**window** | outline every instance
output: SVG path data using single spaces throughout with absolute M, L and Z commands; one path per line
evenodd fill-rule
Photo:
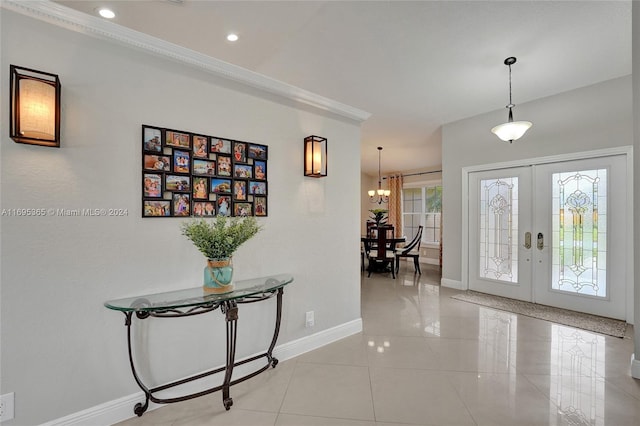
M 415 236 L 420 225 L 424 226 L 422 240 L 425 243 L 439 243 L 440 237 L 441 204 L 442 196 L 442 186 L 432 184 L 414 188 L 404 188 L 402 193 L 403 201 L 403 233 L 409 242 Z

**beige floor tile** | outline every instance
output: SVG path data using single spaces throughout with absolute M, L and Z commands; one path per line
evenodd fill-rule
M 555 410 L 553 405 L 525 376 L 516 374 L 466 373 L 448 373 L 448 377 L 478 425 L 509 426 L 515 425 L 522 426 L 534 426 L 548 424 L 550 416 Z
M 282 404 L 288 386 L 295 367 L 295 361 L 285 361 L 280 363 L 274 368 L 272 368 L 244 382 L 237 384 L 231 388 L 231 396 L 234 401 L 233 408 L 261 411 L 278 412 Z
M 369 365 L 373 367 L 384 367 L 414 369 L 439 369 L 439 364 L 438 359 L 432 350 L 428 346 L 426 339 L 419 337 L 391 336 L 365 336 Z
M 365 339 L 361 333 L 342 339 L 334 343 L 322 347 L 297 357 L 298 362 L 331 364 L 364 366 L 368 365 Z
M 510 370 L 509 359 L 491 344 L 479 340 L 463 339 L 428 339 L 427 341 L 429 346 L 435 353 L 442 370 L 449 371 L 488 372 L 504 373 Z
M 389 422 L 434 425 L 471 425 L 475 424 L 460 398 L 444 373 L 424 370 L 414 370 L 383 368 L 371 368 L 371 381 L 373 392 L 376 421 Z
M 619 388 L 607 382 L 600 377 L 572 376 L 529 375 L 525 377 L 538 388 L 552 403 L 558 407 L 558 415 L 563 417 L 568 424 L 583 425 L 594 425 L 636 426 L 640 424 L 640 403 L 638 399 L 624 392 Z
M 376 426 L 377 424 L 372 421 L 366 421 L 326 417 L 307 416 L 287 414 L 280 413 L 275 424 L 277 426 Z
M 395 281 L 390 275 L 374 274 L 361 280 L 361 307 L 364 331 L 285 362 L 231 389 L 234 404 L 230 411 L 224 410 L 219 393 L 159 408 L 120 424 L 125 426 L 252 425 L 305 426 L 398 426 L 402 425 L 443 426 L 451 425 L 470 426 L 579 426 L 640 426 L 640 380 L 631 379 L 629 372 L 630 358 L 633 351 L 633 338 L 617 339 L 455 300 L 450 297 L 460 291 L 439 287 L 439 269 L 422 264 L 423 275 L 414 274 L 412 268 L 403 268 Z
M 213 411 L 209 412 L 206 410 L 196 415 L 188 417 L 182 418 L 174 422 L 172 426 L 207 426 L 211 425 L 220 426 L 271 426 L 275 424 L 277 414 L 264 412 L 245 410 L 234 408 L 225 412 Z
M 323 364 L 297 363 L 280 412 L 284 413 L 317 416 L 328 416 L 348 419 L 367 420 L 374 420 L 368 367 Z

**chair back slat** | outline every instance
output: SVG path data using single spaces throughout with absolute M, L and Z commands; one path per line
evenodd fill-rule
M 416 235 L 412 241 L 406 246 L 402 249 L 401 253 L 404 254 L 409 252 L 415 249 L 415 250 L 419 250 L 421 242 L 421 237 L 423 230 L 423 225 L 419 226 L 418 231 Z

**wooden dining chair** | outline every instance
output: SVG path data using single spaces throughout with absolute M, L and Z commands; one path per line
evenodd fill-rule
M 370 251 L 368 257 L 369 264 L 368 267 L 368 277 L 370 277 L 372 271 L 381 269 L 387 265 L 391 266 L 390 271 L 391 269 L 392 276 L 395 280 L 394 255 L 394 251 L 389 248 L 393 246 L 393 242 L 388 240 L 388 235 L 394 235 L 391 228 L 391 232 L 380 227 L 378 231 L 378 236 L 375 243 L 376 247 L 370 247 Z
M 399 261 L 401 257 L 409 258 L 413 258 L 415 270 L 417 272 L 421 275 L 421 272 L 419 264 L 419 260 L 421 239 L 423 228 L 423 226 L 419 226 L 418 231 L 416 235 L 412 241 L 406 246 L 400 249 L 395 252 L 395 272 L 398 273 L 399 269 Z

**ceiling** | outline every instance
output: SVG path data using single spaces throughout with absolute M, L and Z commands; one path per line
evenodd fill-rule
M 382 146 L 382 172 L 405 171 L 439 167 L 441 162 L 441 144 L 440 129 L 443 124 L 502 108 L 508 103 L 508 68 L 502 63 L 507 56 L 516 56 L 519 61 L 512 67 L 514 104 L 520 103 L 631 74 L 631 1 L 195 1 L 191 0 L 125 1 L 57 1 L 66 6 L 95 16 L 98 6 L 109 6 L 116 14 L 115 23 L 180 45 L 366 111 L 373 114 L 362 126 L 362 171 L 377 176 L 378 164 L 377 146 Z M 236 32 L 240 38 L 234 43 L 225 40 L 227 32 Z M 487 131 L 496 123 L 487 123 Z

